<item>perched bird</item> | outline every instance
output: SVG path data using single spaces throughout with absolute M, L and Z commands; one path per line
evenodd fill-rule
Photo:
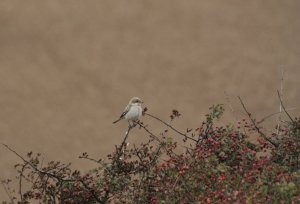
M 113 122 L 114 123 L 116 123 L 123 119 L 126 119 L 129 123 L 131 127 L 131 122 L 138 120 L 142 114 L 142 106 L 141 106 L 143 102 L 140 98 L 136 97 L 133 97 L 129 102 L 129 103 L 126 107 L 124 111 L 121 115 L 119 119 Z

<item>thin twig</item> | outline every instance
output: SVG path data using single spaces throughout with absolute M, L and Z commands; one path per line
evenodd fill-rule
M 258 124 L 262 123 L 267 119 L 273 116 L 282 113 L 278 111 L 279 112 L 272 113 L 264 117 L 259 121 L 257 122 Z M 294 110 L 298 108 L 293 107 L 295 108 L 291 108 L 287 109 L 287 111 Z
M 167 149 L 161 140 L 149 130 L 146 126 L 139 122 L 137 124 L 141 127 L 139 128 L 143 128 L 146 132 L 150 134 L 150 137 L 154 139 L 159 142 L 159 143 L 163 149 L 167 152 L 169 151 Z M 179 157 L 175 152 L 172 152 L 174 156 Z
M 12 198 L 11 194 L 8 189 L 10 187 L 7 188 L 4 184 L 4 180 L 3 182 L 2 178 L 0 178 L 1 179 L 1 183 L 6 193 L 9 198 L 11 203 L 14 204 L 15 203 L 13 197 Z M 8 185 L 7 183 L 6 185 Z
M 138 190 L 141 191 L 141 187 L 143 182 L 144 182 L 145 174 L 146 173 L 142 172 L 142 177 L 139 183 L 139 185 Z M 141 200 L 142 199 L 138 198 L 137 204 L 139 204 Z
M 284 111 L 293 123 L 294 123 L 294 121 L 290 115 L 287 111 L 284 105 L 283 104 L 279 91 L 277 89 L 277 93 L 281 104 Z
M 137 122 L 137 123 L 139 126 L 139 127 L 144 129 L 150 136 L 150 137 L 154 139 L 160 143 L 161 143 L 161 140 L 149 130 L 146 126 L 147 125 L 143 125 L 141 122 Z
M 180 175 L 179 173 L 176 178 L 172 188 L 173 188 L 173 191 L 175 191 L 175 188 L 179 179 Z
M 157 117 L 147 113 L 143 113 L 146 115 L 159 121 L 164 124 L 168 127 L 170 128 L 174 131 L 180 135 L 184 136 L 184 137 L 189 139 L 195 142 L 197 142 L 197 140 L 191 137 L 190 137 L 183 133 L 179 131 L 173 127 L 169 124 L 165 122 Z
M 251 115 L 251 113 L 246 109 L 245 105 L 239 95 L 238 98 L 244 110 L 250 119 L 254 127 L 259 134 L 266 140 L 273 145 L 273 146 L 278 147 L 278 144 L 266 136 L 260 129 L 257 125 L 255 121 Z
M 24 164 L 21 171 L 20 171 L 19 186 L 19 193 L 21 200 L 22 201 L 23 201 L 22 188 L 22 178 L 24 177 L 23 173 L 27 165 L 28 164 Z
M 226 91 L 224 91 L 225 99 L 226 100 L 228 105 L 227 105 L 229 108 L 232 114 L 235 121 L 239 120 L 237 118 L 236 112 L 232 106 L 232 104 L 230 100 L 230 97 Z
M 276 134 L 277 138 L 278 139 L 280 132 L 280 123 L 281 119 L 282 107 L 282 103 L 280 102 L 279 110 L 280 116 L 279 114 L 278 121 L 276 130 Z M 281 77 L 280 86 L 280 94 L 282 98 L 283 96 L 283 84 L 284 74 L 284 70 L 282 69 Z
M 129 125 L 128 128 L 129 129 L 125 132 L 125 136 L 119 148 L 117 148 L 117 158 L 120 159 L 121 155 L 123 152 L 122 150 L 124 149 L 122 148 L 126 146 L 126 142 L 129 135 L 129 133 L 134 126 Z M 113 164 L 116 163 L 114 162 L 118 160 L 116 160 L 115 159 Z
M 103 165 L 102 161 L 98 160 L 88 157 L 82 156 L 80 156 L 77 158 L 89 160 L 98 164 Z
M 34 166 L 32 163 L 28 161 L 14 150 L 9 147 L 9 146 L 5 144 L 1 144 L 4 146 L 9 150 L 19 157 L 22 161 L 23 160 L 24 163 L 29 165 L 30 166 L 36 171 L 42 174 L 55 178 L 58 180 L 62 179 L 61 178 L 54 174 L 44 171 L 41 170 Z

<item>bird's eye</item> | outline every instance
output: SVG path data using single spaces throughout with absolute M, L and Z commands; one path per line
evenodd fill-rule
M 139 99 L 135 99 L 131 102 L 134 103 L 141 103 L 141 100 Z

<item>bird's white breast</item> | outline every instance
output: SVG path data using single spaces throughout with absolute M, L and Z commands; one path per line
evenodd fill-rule
M 133 104 L 130 108 L 126 115 L 125 114 L 125 119 L 130 120 L 137 120 L 142 114 L 142 107 L 139 105 L 137 105 Z

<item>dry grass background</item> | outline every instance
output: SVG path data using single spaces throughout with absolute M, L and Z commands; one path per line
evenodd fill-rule
M 35 0 L 27 1 L 5 0 L 0 2 L 0 140 L 22 154 L 31 150 L 42 153 L 47 161 L 52 159 L 73 162 L 75 167 L 86 169 L 92 166 L 89 162 L 77 160 L 77 155 L 86 151 L 95 157 L 106 155 L 120 142 L 126 126 L 125 122 L 113 126 L 112 121 L 117 118 L 130 98 L 139 95 L 145 102 L 151 113 L 167 120 L 171 110 L 175 108 L 183 113 L 183 118 L 175 123 L 178 128 L 197 127 L 200 123 L 209 106 L 218 103 L 226 103 L 228 111 L 224 120 L 233 120 L 237 117 L 241 117 L 236 96 L 240 95 L 250 110 L 259 117 L 278 111 L 279 103 L 276 92 L 280 85 L 281 69 L 285 68 L 284 91 L 286 107 L 298 107 L 291 114 L 299 114 L 300 88 L 300 2 L 296 0 L 261 0 L 243 1 L 236 0 L 184 1 L 179 0 L 157 1 L 61 1 L 57 0 L 45 1 Z M 0 146 L 0 178 L 14 177 L 13 164 L 19 161 L 12 153 Z M 140 130 L 134 130 L 130 139 L 130 143 L 136 143 L 147 138 Z M 149 120 L 150 127 L 161 129 L 160 125 Z M 1 188 L 0 197 L 6 198 Z M 230 107 L 235 111 L 230 113 Z

